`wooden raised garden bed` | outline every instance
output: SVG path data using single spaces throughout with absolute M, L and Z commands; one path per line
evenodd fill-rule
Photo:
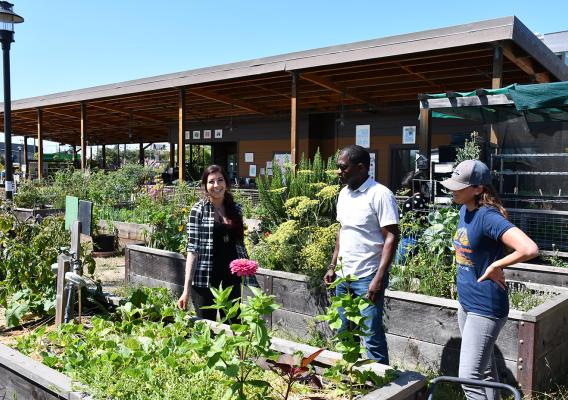
M 543 390 L 553 383 L 565 380 L 568 366 L 568 293 L 560 287 L 554 289 L 562 294 L 527 312 L 511 310 L 508 321 L 499 337 L 496 354 L 505 381 L 519 384 L 525 392 Z M 459 357 L 460 335 L 457 320 L 457 301 L 422 295 L 395 291 L 387 291 L 384 316 L 391 360 L 396 364 L 408 369 L 421 368 L 439 370 L 445 374 L 456 375 Z M 302 275 L 259 269 L 257 276 L 260 285 L 266 292 L 274 294 L 281 308 L 273 314 L 269 322 L 274 330 L 282 329 L 298 337 L 308 337 L 318 324 L 315 320 L 315 316 L 322 313 L 327 303 L 325 293 L 312 294 L 308 286 L 308 278 Z M 178 293 L 182 292 L 185 263 L 185 258 L 177 253 L 129 245 L 126 251 L 126 281 L 145 285 L 167 287 Z M 539 289 L 538 285 L 527 283 L 527 287 Z
M 88 394 L 78 392 L 71 378 L 32 359 L 4 345 L 0 345 L 0 397 L 5 398 L 55 400 L 87 400 L 91 398 Z M 371 392 L 360 398 L 360 400 L 422 400 L 426 387 L 426 381 L 423 376 L 414 372 L 400 371 L 397 378 L 388 384 Z M 271 348 L 286 354 L 293 354 L 300 351 L 306 355 L 311 354 L 317 350 L 313 347 L 274 337 Z M 325 368 L 334 364 L 342 357 L 339 353 L 324 351 L 316 359 L 314 364 L 318 367 Z M 378 364 L 373 364 L 369 366 L 379 375 L 383 375 L 389 367 Z
M 43 218 L 50 215 L 63 214 L 64 210 L 56 208 L 14 208 L 14 213 L 16 217 L 19 221 L 24 221 L 37 218 L 35 216 L 40 216 Z
M 548 285 L 568 287 L 568 268 L 564 268 L 542 265 L 526 263 L 519 263 L 505 269 L 506 279 L 524 282 L 530 282 Z

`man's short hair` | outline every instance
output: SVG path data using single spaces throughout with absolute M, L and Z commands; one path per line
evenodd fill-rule
M 341 154 L 345 155 L 351 164 L 356 165 L 360 163 L 364 165 L 368 170 L 370 167 L 370 155 L 368 151 L 364 148 L 358 145 L 349 145 L 341 150 Z

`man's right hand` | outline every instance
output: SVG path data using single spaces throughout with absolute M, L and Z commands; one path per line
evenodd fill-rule
M 189 293 L 184 291 L 180 297 L 178 301 L 178 306 L 181 310 L 185 310 L 187 306 L 189 297 Z
M 332 269 L 328 269 L 328 270 L 324 276 L 324 281 L 326 285 L 330 285 L 335 279 L 336 275 L 335 271 Z

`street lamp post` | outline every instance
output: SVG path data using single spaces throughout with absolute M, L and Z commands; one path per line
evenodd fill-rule
M 5 188 L 7 200 L 12 200 L 13 196 L 13 176 L 12 153 L 11 126 L 11 104 L 10 81 L 10 62 L 9 53 L 11 44 L 14 40 L 14 24 L 24 22 L 23 18 L 13 12 L 13 4 L 6 1 L 0 1 L 0 41 L 2 45 L 3 57 L 3 72 L 4 94 L 4 123 L 5 145 L 5 158 L 6 162 L 5 169 Z

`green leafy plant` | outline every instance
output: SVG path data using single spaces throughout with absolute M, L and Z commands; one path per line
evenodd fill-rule
M 396 376 L 396 371 L 390 370 L 383 376 L 379 376 L 373 370 L 359 368 L 372 361 L 362 358 L 364 351 L 359 338 L 368 333 L 365 323 L 366 318 L 362 313 L 370 304 L 368 299 L 355 295 L 348 289 L 344 295 L 331 297 L 331 305 L 327 309 L 326 314 L 319 316 L 320 320 L 328 321 L 331 328 L 337 330 L 341 328 L 343 323 L 341 315 L 348 321 L 349 326 L 334 337 L 336 348 L 342 355 L 342 359 L 335 365 L 326 371 L 325 376 L 334 380 L 339 387 L 343 387 L 347 394 L 349 399 L 353 399 L 356 387 L 365 385 L 367 381 L 372 381 L 374 385 L 380 387 L 393 380 Z M 341 284 L 349 285 L 358 279 L 354 276 L 349 275 L 342 277 L 337 277 L 334 282 L 330 285 L 330 289 L 334 289 Z M 346 375 L 348 383 L 343 383 Z M 339 262 L 338 269 L 343 268 Z
M 456 154 L 455 166 L 463 161 L 471 159 L 478 160 L 480 159 L 481 149 L 477 142 L 478 142 L 479 134 L 477 131 L 472 131 L 468 139 L 465 140 L 464 148 L 458 148 Z
M 237 400 L 246 400 L 245 391 L 249 386 L 266 390 L 271 386 L 264 380 L 250 379 L 254 376 L 253 372 L 259 368 L 256 362 L 260 357 L 273 358 L 276 354 L 270 349 L 271 335 L 262 316 L 267 315 L 278 308 L 274 301 L 274 296 L 265 294 L 261 289 L 250 287 L 254 296 L 248 298 L 247 302 L 242 302 L 240 298 L 230 300 L 231 287 L 225 288 L 211 288 L 214 298 L 214 304 L 206 308 L 219 310 L 223 316 L 220 322 L 229 322 L 237 318 L 239 323 L 231 323 L 228 330 L 223 329 L 213 337 L 208 329 L 204 329 L 201 335 L 192 338 L 192 347 L 201 355 L 208 358 L 207 367 L 222 372 L 230 384 L 224 398 L 231 398 L 236 395 Z
M 551 266 L 555 267 L 564 268 L 568 268 L 568 261 L 560 256 L 559 254 L 559 250 L 557 248 L 555 244 L 552 244 L 552 255 L 550 256 L 545 257 L 545 260 L 549 262 Z

